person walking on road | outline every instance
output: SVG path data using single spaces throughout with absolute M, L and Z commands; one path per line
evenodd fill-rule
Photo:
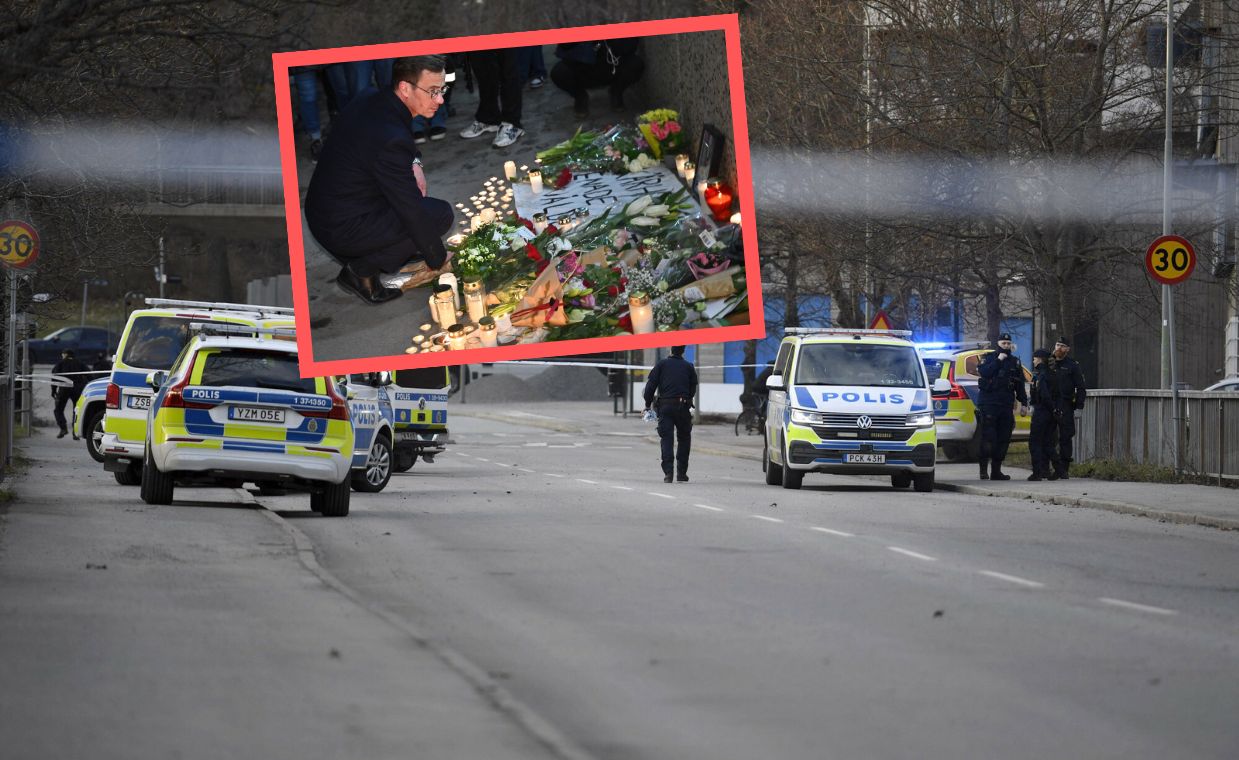
M 655 407 L 658 417 L 658 430 L 661 441 L 661 462 L 665 483 L 672 482 L 673 464 L 678 482 L 686 482 L 693 422 L 691 409 L 697 392 L 698 379 L 695 367 L 684 359 L 685 346 L 671 347 L 671 356 L 658 362 L 651 371 L 644 390 L 645 410 Z M 674 443 L 678 437 L 678 451 Z
M 64 349 L 61 354 L 61 360 L 52 367 L 52 375 L 66 375 L 71 384 L 67 386 L 53 386 L 52 393 L 56 403 L 54 411 L 54 417 L 59 427 L 59 433 L 57 438 L 64 438 L 70 431 L 64 409 L 67 403 L 71 409 L 75 406 L 87 381 L 86 375 L 82 374 L 87 371 L 87 367 L 75 358 L 72 350 Z M 77 441 L 78 437 L 74 432 L 73 439 Z
M 1024 384 L 1023 368 L 1019 358 L 1012 353 L 1014 347 L 1009 334 L 1004 333 L 999 336 L 994 350 L 985 355 L 978 369 L 980 391 L 977 406 L 981 425 L 980 479 L 1010 480 L 1010 476 L 1001 471 L 1015 423 L 1014 414 L 1014 403 L 1017 398 L 1022 406 L 1020 414 L 1028 414 L 1028 400 Z
M 1075 412 L 1084 408 L 1087 393 L 1083 373 L 1079 363 L 1069 357 L 1070 345 L 1067 338 L 1061 336 L 1049 361 L 1050 369 L 1054 378 L 1056 401 L 1056 414 L 1058 433 L 1058 448 L 1059 460 L 1056 466 L 1056 474 L 1063 479 L 1069 479 L 1069 465 L 1072 459 L 1075 430 Z
M 1032 409 L 1029 443 L 1033 472 L 1029 477 L 1029 481 L 1057 480 L 1060 467 L 1056 447 L 1057 424 L 1056 419 L 1057 408 L 1053 375 L 1048 364 L 1051 352 L 1043 347 L 1034 351 L 1032 383 L 1030 397 Z

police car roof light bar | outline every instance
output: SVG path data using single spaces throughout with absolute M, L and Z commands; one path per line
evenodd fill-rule
M 941 350 L 959 347 L 969 347 L 973 346 L 980 347 L 988 347 L 991 343 L 986 340 L 972 340 L 970 341 L 963 341 L 941 342 L 936 341 L 922 345 L 921 347 L 927 350 Z
M 799 335 L 877 335 L 908 338 L 912 337 L 912 331 L 907 330 L 844 328 L 822 328 L 800 327 L 785 328 L 785 334 Z
M 144 300 L 148 306 L 159 307 L 192 308 L 263 313 L 277 315 L 293 315 L 293 308 L 260 305 L 254 304 L 243 304 L 224 302 L 209 302 L 156 298 L 148 298 Z
M 288 338 L 295 337 L 295 332 L 294 328 L 282 327 L 269 328 L 223 323 L 199 322 L 191 322 L 188 329 L 192 333 L 196 333 L 204 336 L 225 337 L 241 337 L 256 338 L 263 335 Z

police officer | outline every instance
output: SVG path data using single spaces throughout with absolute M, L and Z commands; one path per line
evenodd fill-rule
M 1059 459 L 1055 471 L 1059 478 L 1069 479 L 1069 465 L 1072 460 L 1072 448 L 1075 431 L 1075 411 L 1084 409 L 1086 395 L 1085 382 L 1082 370 L 1079 363 L 1069 357 L 1070 344 L 1067 338 L 1060 336 L 1048 364 L 1053 375 L 1056 392 L 1056 413 L 1058 432 Z
M 1048 364 L 1051 352 L 1043 348 L 1037 348 L 1033 355 L 1033 369 L 1031 393 L 1032 418 L 1030 428 L 1029 447 L 1033 471 L 1027 480 L 1038 481 L 1045 479 L 1057 480 L 1059 467 L 1056 444 L 1057 428 L 1057 408 L 1054 382 L 1055 378 Z
M 1001 465 L 1006 455 L 1014 425 L 1014 402 L 1017 398 L 1022 405 L 1021 414 L 1028 414 L 1023 369 L 1019 358 L 1013 354 L 1013 344 L 1009 334 L 1002 333 L 996 342 L 995 349 L 984 356 L 978 369 L 979 381 L 978 410 L 981 428 L 980 479 L 1009 480 L 1010 476 L 1001 472 Z M 987 467 L 992 461 L 992 467 L 987 473 Z
M 691 444 L 692 416 L 691 409 L 698 385 L 697 373 L 692 365 L 684 359 L 685 346 L 671 347 L 671 356 L 658 362 L 651 371 L 644 390 L 645 409 L 656 408 L 658 419 L 658 430 L 661 441 L 661 461 L 665 484 L 672 482 L 673 462 L 678 482 L 688 482 L 687 470 Z M 678 452 L 673 446 L 678 436 Z
M 61 360 L 52 367 L 52 375 L 64 374 L 71 383 L 68 387 L 54 386 L 52 390 L 53 397 L 56 401 L 54 412 L 54 417 L 60 429 L 57 438 L 62 438 L 70 433 L 65 413 L 65 406 L 70 405 L 71 410 L 76 403 L 87 381 L 84 373 L 87 367 L 74 358 L 73 350 L 64 349 L 61 354 Z M 73 439 L 77 441 L 78 437 L 74 432 Z

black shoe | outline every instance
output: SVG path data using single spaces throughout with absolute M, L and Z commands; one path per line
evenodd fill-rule
M 1046 475 L 1046 480 L 1050 481 L 1054 481 L 1059 480 L 1061 476 L 1057 470 L 1052 470 Z
M 677 482 L 689 482 L 688 474 L 682 473 L 677 475 Z
M 673 480 L 672 475 L 668 474 L 664 476 L 664 483 L 672 483 Z
M 622 92 L 615 90 L 609 90 L 610 98 L 610 104 L 613 109 L 623 109 L 624 107 Z
M 414 132 L 414 140 L 415 144 L 422 144 L 426 143 L 427 139 L 426 133 L 418 131 L 419 132 Z
M 589 99 L 588 95 L 582 95 L 574 98 L 573 114 L 578 118 L 586 118 L 589 114 Z
M 1001 472 L 998 467 L 994 467 L 991 472 L 990 479 L 996 481 L 1007 481 L 1011 480 L 1011 476 Z
M 1039 481 L 1043 480 L 1042 473 L 1035 471 L 1026 479 L 1029 481 Z
M 433 141 L 440 140 L 444 138 L 447 131 L 445 127 L 435 126 L 429 130 L 429 139 Z
M 1059 479 L 1066 480 L 1070 479 L 1068 469 L 1065 465 L 1059 473 Z
M 400 289 L 383 287 L 379 282 L 377 276 L 367 277 L 361 277 L 354 272 L 349 265 L 345 265 L 336 279 L 337 284 L 347 291 L 356 295 L 368 304 L 375 305 L 387 302 L 401 296 L 403 293 Z
M 60 430 L 60 431 L 57 436 L 58 439 L 65 437 L 68 433 L 66 430 Z M 668 476 L 668 483 L 670 479 L 670 476 Z
M 78 436 L 75 434 L 72 435 L 72 440 L 76 441 L 79 440 L 79 436 Z

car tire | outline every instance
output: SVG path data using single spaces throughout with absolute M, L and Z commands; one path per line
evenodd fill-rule
M 784 489 L 797 490 L 801 488 L 803 480 L 804 473 L 793 469 L 788 465 L 790 458 L 787 454 L 787 447 L 784 445 L 784 466 L 781 467 L 781 484 Z
M 174 491 L 174 479 L 170 474 L 161 472 L 152 460 L 148 448 L 141 473 L 140 496 L 145 503 L 155 505 L 168 505 L 172 503 Z
M 82 426 L 83 436 L 89 455 L 96 461 L 101 463 L 105 460 L 101 450 L 103 431 L 103 422 L 106 410 L 96 406 L 87 411 Z
M 763 450 L 763 468 L 765 472 L 765 484 L 773 486 L 781 485 L 783 476 L 783 467 L 773 462 L 770 456 L 769 446 L 765 446 Z
M 143 468 L 142 464 L 135 462 L 130 462 L 124 471 L 114 472 L 114 478 L 119 485 L 126 486 L 133 486 L 140 485 L 142 481 L 142 474 Z
M 377 435 L 373 442 L 363 469 L 353 472 L 351 476 L 351 487 L 358 492 L 374 493 L 382 491 L 391 479 L 393 461 L 391 444 L 386 435 Z
M 349 514 L 351 487 L 350 481 L 347 477 L 343 482 L 336 484 L 329 484 L 320 491 L 311 493 L 311 509 L 327 517 L 343 517 Z
M 913 474 L 908 472 L 899 472 L 891 475 L 890 477 L 892 486 L 898 489 L 904 489 L 909 487 L 913 481 Z
M 914 488 L 916 492 L 928 493 L 933 491 L 935 479 L 934 472 L 918 473 L 912 475 Z
M 418 458 L 417 452 L 404 451 L 397 449 L 394 454 L 394 459 L 393 468 L 394 472 L 403 473 L 413 468 Z

